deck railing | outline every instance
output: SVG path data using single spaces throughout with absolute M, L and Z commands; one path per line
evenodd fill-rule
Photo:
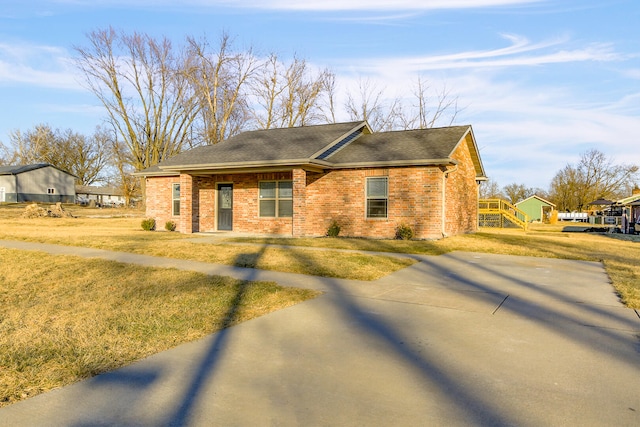
M 526 230 L 528 225 L 529 219 L 525 213 L 507 201 L 500 199 L 479 199 L 479 226 L 493 228 L 521 228 Z

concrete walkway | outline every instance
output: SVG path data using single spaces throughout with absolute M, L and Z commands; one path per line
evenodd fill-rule
M 105 426 L 110 425 L 163 426 L 270 426 L 403 425 L 640 426 L 640 315 L 620 304 L 600 263 L 457 252 L 440 256 L 421 256 L 419 263 L 374 282 L 339 280 L 89 249 L 0 240 L 0 246 L 62 254 L 87 256 L 160 267 L 172 267 L 253 280 L 273 280 L 285 285 L 324 290 L 324 296 L 235 326 L 198 341 L 158 354 L 124 368 L 0 409 L 0 426 Z

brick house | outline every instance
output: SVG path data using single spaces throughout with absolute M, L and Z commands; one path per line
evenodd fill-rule
M 478 183 L 486 178 L 471 126 L 465 126 L 373 133 L 366 121 L 354 122 L 245 132 L 218 144 L 191 149 L 136 174 L 145 178 L 146 192 L 146 214 L 161 224 L 171 220 L 178 224 L 177 230 L 184 233 L 224 231 L 275 234 L 294 236 L 323 236 L 334 220 L 341 228 L 340 236 L 379 238 L 393 238 L 398 224 L 410 225 L 416 238 L 434 238 L 477 231 Z

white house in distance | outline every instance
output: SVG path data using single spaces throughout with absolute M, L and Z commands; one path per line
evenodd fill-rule
M 78 185 L 76 188 L 76 197 L 77 203 L 84 205 L 89 204 L 92 202 L 99 206 L 114 207 L 118 207 L 125 206 L 126 202 L 122 189 L 113 187 L 108 187 L 86 186 Z
M 75 203 L 75 176 L 65 171 L 47 163 L 11 166 L 0 166 L 0 202 L 8 202 Z

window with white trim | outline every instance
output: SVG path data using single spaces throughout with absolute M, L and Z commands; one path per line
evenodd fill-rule
M 172 215 L 175 216 L 179 216 L 180 214 L 180 185 L 179 183 L 176 183 L 172 184 Z
M 293 185 L 292 181 L 263 181 L 259 183 L 259 217 L 293 217 Z
M 366 218 L 387 218 L 388 212 L 388 177 L 371 177 L 366 179 Z

